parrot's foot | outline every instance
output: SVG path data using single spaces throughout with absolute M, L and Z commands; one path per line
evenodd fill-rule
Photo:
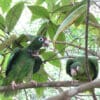
M 15 81 L 12 81 L 11 85 L 13 90 L 17 87 L 17 83 L 16 85 Z
M 33 80 L 29 81 L 34 85 L 37 86 L 37 82 Z

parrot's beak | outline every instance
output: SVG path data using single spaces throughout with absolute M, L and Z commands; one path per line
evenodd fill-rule
M 71 74 L 72 76 L 76 76 L 77 74 L 76 70 L 72 68 L 71 70 Z
M 48 47 L 50 42 L 49 39 L 48 41 L 46 37 L 43 44 L 44 47 Z

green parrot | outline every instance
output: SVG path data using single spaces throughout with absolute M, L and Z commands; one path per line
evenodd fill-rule
M 77 57 L 72 59 L 68 59 L 66 65 L 66 73 L 68 73 L 73 79 L 78 80 L 84 82 L 85 82 L 89 81 L 86 73 L 85 66 L 85 56 L 79 56 Z M 89 73 L 92 80 L 96 79 L 98 74 L 98 63 L 96 57 L 90 56 L 89 55 L 88 59 Z
M 11 83 L 13 90 L 16 86 L 16 83 L 20 83 L 24 81 L 22 80 L 27 81 L 31 81 L 32 79 L 32 75 L 38 71 L 39 70 L 42 63 L 42 61 L 40 57 L 38 55 L 39 49 L 43 46 L 48 46 L 48 42 L 49 43 L 47 39 L 45 37 L 41 36 L 37 36 L 30 44 L 30 45 L 25 48 L 16 48 L 12 54 L 11 54 L 7 67 L 5 74 L 5 78 L 3 82 L 3 85 L 10 85 Z M 7 91 L 9 92 L 5 92 L 5 95 L 9 96 L 10 95 L 14 93 Z

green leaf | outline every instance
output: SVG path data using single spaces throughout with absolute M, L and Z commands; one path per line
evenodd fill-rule
M 0 100 L 12 100 L 12 96 L 6 97 L 1 93 L 0 96 Z
M 4 62 L 2 66 L 4 67 L 2 67 L 3 69 L 1 70 L 6 70 L 6 69 L 8 62 L 10 55 L 10 53 L 6 54 L 6 55 L 4 59 Z
M 62 5 L 71 4 L 72 2 L 72 0 L 68 1 L 70 0 L 61 0 L 62 4 Z
M 98 25 L 98 22 L 94 15 L 91 13 L 89 15 L 89 20 L 94 23 L 97 23 Z
M 5 21 L 4 17 L 0 15 L 0 28 L 3 32 L 5 29 Z
M 33 14 L 31 18 L 31 21 L 33 21 L 40 18 L 38 15 Z
M 86 11 L 86 5 L 83 5 L 73 11 L 70 15 L 66 18 L 65 19 L 59 27 L 54 38 L 54 40 L 55 42 L 57 38 L 61 33 L 62 32 L 65 30 L 74 23 L 75 20 L 80 16 L 81 16 L 82 13 Z
M 77 18 L 76 22 L 75 20 L 75 25 L 78 26 L 81 24 L 85 24 L 86 14 L 84 12 L 80 15 L 82 16 L 79 16 L 79 18 Z M 91 12 L 89 15 L 89 21 L 94 22 L 92 23 L 97 23 L 98 25 L 98 23 L 95 17 Z
M 0 5 L 2 9 L 4 12 L 8 10 L 10 7 L 10 3 L 11 5 L 12 0 L 5 0 L 7 1 L 3 0 L 0 0 Z
M 57 25 L 53 24 L 54 23 L 49 23 L 48 27 L 48 31 L 47 31 L 50 38 L 52 40 L 55 34 L 57 29 Z
M 46 52 L 42 54 L 42 55 L 45 61 L 46 60 L 50 60 L 50 61 L 46 61 L 53 65 L 57 67 L 61 67 L 61 62 L 60 61 L 55 53 L 50 51 L 51 52 Z M 56 60 L 53 60 L 54 58 Z M 51 59 L 52 59 L 52 60 L 51 60 Z
M 23 10 L 24 6 L 24 2 L 20 2 L 18 3 L 13 7 L 10 9 L 6 16 L 6 22 L 7 28 L 7 32 L 11 32 L 15 26 L 19 19 Z
M 79 7 L 83 5 L 87 5 L 87 0 L 83 0 L 80 2 L 75 2 L 75 4 L 71 10 L 69 14 L 74 11 L 74 10 L 79 8 Z
M 76 25 L 74 26 L 79 26 L 79 25 L 84 23 L 85 22 L 86 14 L 84 12 L 81 14 L 82 15 L 78 17 L 74 24 Z
M 96 31 L 98 31 L 94 33 L 96 33 L 96 43 L 98 46 L 99 48 L 100 46 L 100 31 L 99 30 L 95 30 Z M 94 30 L 93 30 L 93 31 L 94 31 Z
M 48 22 L 46 22 L 42 24 L 37 33 L 37 35 L 41 35 L 46 33 L 48 28 Z
M 35 6 L 36 5 L 38 5 L 43 3 L 45 1 L 43 0 L 36 0 Z
M 23 42 L 32 41 L 35 36 L 27 34 L 22 34 L 15 40 L 20 43 Z
M 34 16 L 34 14 L 38 16 L 40 17 L 38 18 L 49 18 L 49 12 L 47 11 L 48 10 L 41 6 L 37 6 L 33 5 L 35 6 L 28 6 L 28 7 L 32 13 Z
M 16 39 L 17 38 L 16 35 L 11 35 L 10 37 L 6 39 L 1 43 L 0 44 L 0 50 L 2 50 L 12 45 L 12 44 Z
M 75 2 L 75 5 L 73 6 L 69 4 L 67 5 L 63 5 L 59 7 L 58 7 L 52 11 L 55 13 L 57 13 L 58 12 L 61 17 L 63 13 L 66 17 L 69 16 L 70 12 L 71 13 L 76 9 L 85 4 L 86 4 L 86 1 L 81 1 L 83 2 Z
M 51 40 L 52 40 L 55 34 L 57 29 L 57 25 L 53 24 L 54 23 L 50 23 L 48 27 L 48 34 Z M 55 47 L 59 52 L 59 53 L 63 55 L 65 53 L 62 51 L 64 51 L 66 46 L 63 44 L 56 44 Z M 60 34 L 62 35 L 58 37 L 57 40 L 58 41 L 66 41 L 65 35 L 64 34 Z M 63 49 L 63 50 L 62 50 L 62 49 Z
M 42 65 L 40 69 L 37 73 L 33 74 L 33 80 L 37 81 L 38 82 L 46 82 L 48 80 L 48 76 L 46 72 L 45 71 L 43 66 Z M 38 95 L 38 96 L 42 96 L 43 94 L 43 92 L 45 88 L 37 88 L 36 91 Z
M 31 41 L 35 38 L 34 37 L 33 35 L 26 34 L 22 34 L 13 42 L 12 46 L 13 48 L 20 47 L 25 47 L 29 44 L 26 42 Z
M 47 81 L 48 77 L 44 69 L 44 67 L 45 66 L 41 65 L 40 70 L 36 73 L 33 74 L 33 78 L 32 79 L 37 81 L 38 82 L 43 82 Z
M 60 13 L 58 12 L 66 14 L 68 13 L 68 15 L 71 10 L 72 10 L 73 6 L 64 5 L 64 6 L 59 7 L 53 10 L 55 11 L 52 12 L 57 13 L 57 12 Z
M 56 4 L 57 0 L 45 0 L 46 4 L 47 2 L 47 7 L 49 11 L 52 11 L 54 8 Z
M 65 44 L 55 44 L 55 48 L 58 50 L 61 55 L 64 55 L 65 50 L 66 46 Z M 62 41 L 60 42 L 66 41 L 65 34 L 63 32 L 62 34 L 58 36 L 57 41 Z

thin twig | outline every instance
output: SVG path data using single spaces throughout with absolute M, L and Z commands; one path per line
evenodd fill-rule
M 88 25 L 89 17 L 89 10 L 90 4 L 90 0 L 87 0 L 87 8 L 86 19 L 86 23 L 85 36 L 85 67 L 87 76 L 89 81 L 91 81 L 91 77 L 89 72 L 91 71 L 89 71 L 88 60 L 88 27 L 89 23 Z
M 100 6 L 96 3 L 97 2 L 93 0 L 93 2 L 100 10 Z
M 89 20 L 89 12 L 90 4 L 90 0 L 87 0 L 87 6 L 86 19 L 86 23 L 85 36 L 85 67 L 87 76 L 89 81 L 91 81 L 92 80 L 90 75 L 90 71 L 88 63 L 88 34 L 89 22 L 88 24 Z M 97 100 L 96 96 L 95 95 L 94 90 L 92 91 L 93 99 L 96 100 Z
M 77 95 L 80 96 L 93 96 L 90 94 L 81 94 L 83 95 L 79 94 Z M 96 95 L 98 94 L 95 95 L 100 97 L 100 95 Z
M 100 28 L 100 24 L 98 23 L 99 24 L 95 23 L 94 23 L 90 21 L 89 20 L 89 24 L 93 26 L 93 27 Z
M 85 50 L 85 48 L 80 46 L 74 45 L 76 44 L 69 43 L 65 41 L 57 41 L 54 43 L 59 44 L 66 44 L 70 46 L 72 46 L 78 48 L 82 50 Z M 96 54 L 98 53 L 92 50 L 89 50 L 88 48 L 88 52 L 95 56 L 99 57 L 100 59 L 100 55 Z
M 24 89 L 25 97 L 26 95 L 26 100 L 29 100 L 28 97 L 26 89 Z

